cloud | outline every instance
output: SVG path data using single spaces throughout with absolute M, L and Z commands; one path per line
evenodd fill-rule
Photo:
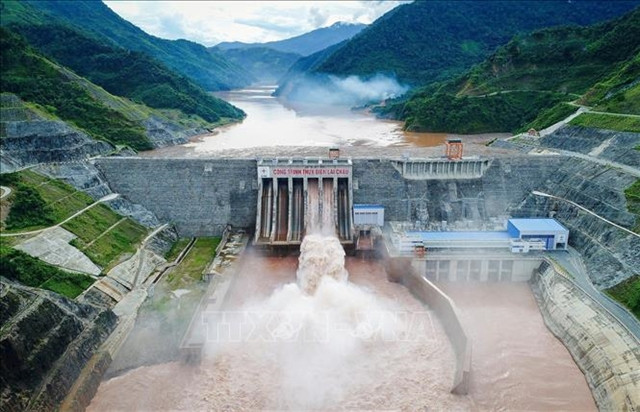
M 407 1 L 229 1 L 117 1 L 109 0 L 104 3 L 121 16 L 150 34 L 163 38 L 173 39 L 184 38 L 211 46 L 223 41 L 264 42 L 290 38 L 339 21 L 364 23 L 369 24 L 386 12 Z
M 322 11 L 317 7 L 311 7 L 309 10 L 309 15 L 308 20 L 313 27 L 322 27 L 326 22 L 328 18 L 328 14 Z
M 290 102 L 319 106 L 343 106 L 352 107 L 401 96 L 409 89 L 407 85 L 402 85 L 393 77 L 377 74 L 369 79 L 353 75 L 345 77 L 317 74 L 319 75 L 307 74 L 294 80 L 283 97 Z

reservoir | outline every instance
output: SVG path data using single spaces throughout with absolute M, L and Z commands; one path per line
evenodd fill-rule
M 402 131 L 402 122 L 378 119 L 373 115 L 365 111 L 353 111 L 345 106 L 286 106 L 278 99 L 272 96 L 275 86 L 257 86 L 253 88 L 216 93 L 217 96 L 244 110 L 248 116 L 240 123 L 235 123 L 218 128 L 211 133 L 195 137 L 189 143 L 145 152 L 143 156 L 164 157 L 204 157 L 216 154 L 223 150 L 286 146 L 327 147 L 361 146 L 366 147 L 429 147 L 441 145 L 447 138 L 447 133 L 415 133 Z

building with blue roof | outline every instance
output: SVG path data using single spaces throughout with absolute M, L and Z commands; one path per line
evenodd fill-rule
M 544 250 L 566 250 L 568 242 L 569 230 L 567 229 L 554 219 L 544 218 L 519 218 L 517 219 L 509 219 L 507 223 L 507 232 L 512 239 L 530 243 L 535 242 L 544 243 Z
M 530 251 L 555 250 L 566 250 L 569 234 L 569 230 L 553 219 L 537 218 L 529 219 L 508 219 L 507 224 L 507 230 L 501 231 L 445 231 L 441 232 L 427 231 L 416 231 L 408 230 L 401 233 L 393 233 L 392 241 L 398 251 L 402 253 L 411 253 L 416 250 L 433 249 L 507 249 L 514 253 L 526 253 Z

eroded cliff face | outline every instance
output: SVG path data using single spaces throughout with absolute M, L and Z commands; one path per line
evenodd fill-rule
M 110 143 L 94 140 L 82 131 L 71 127 L 63 121 L 48 119 L 35 111 L 30 109 L 14 95 L 2 94 L 0 101 L 2 105 L 2 113 L 0 133 L 1 144 L 0 157 L 0 164 L 3 173 L 9 172 L 28 165 L 49 162 L 62 162 L 85 159 L 92 156 L 110 153 L 115 149 Z
M 521 204 L 514 209 L 514 216 L 553 216 L 570 230 L 570 238 L 569 243 L 581 253 L 585 261 L 589 275 L 593 283 L 600 288 L 606 288 L 614 285 L 638 272 L 640 267 L 640 239 L 617 228 L 588 213 L 581 210 L 565 201 L 536 196 L 529 194 Z M 628 211 L 624 191 L 637 179 L 621 171 L 584 160 L 572 158 L 565 158 L 556 171 L 538 185 L 536 190 L 572 201 L 621 226 L 632 229 L 638 216 Z
M 77 161 L 99 155 L 106 155 L 114 152 L 116 148 L 108 142 L 95 140 L 85 133 L 60 120 L 53 120 L 27 105 L 15 95 L 3 92 L 0 96 L 2 108 L 0 122 L 0 136 L 1 140 L 0 163 L 3 173 L 10 172 L 26 166 L 42 163 Z M 136 119 L 145 129 L 145 134 L 155 148 L 187 143 L 191 137 L 209 132 L 206 128 L 194 126 L 186 127 L 175 121 L 153 114 L 144 119 Z
M 100 310 L 90 305 L 75 302 L 52 292 L 24 286 L 0 277 L 0 388 L 0 402 L 3 410 L 55 410 L 67 393 L 85 365 L 116 325 L 117 317 L 111 310 Z

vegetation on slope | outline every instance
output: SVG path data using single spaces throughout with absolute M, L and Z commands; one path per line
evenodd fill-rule
M 315 71 L 345 75 L 352 74 L 368 76 L 378 73 L 394 73 L 401 82 L 417 85 L 425 85 L 449 79 L 468 69 L 474 64 L 479 63 L 516 34 L 546 27 L 563 24 L 590 24 L 619 16 L 636 6 L 637 2 L 541 2 L 529 1 L 507 2 L 500 1 L 490 2 L 467 1 L 463 2 L 418 1 L 400 6 L 385 15 L 354 37 L 349 42 L 327 58 Z
M 632 185 L 625 190 L 625 195 L 627 202 L 627 209 L 632 213 L 636 214 L 636 224 L 633 230 L 637 233 L 640 233 L 640 179 L 637 179 Z
M 10 187 L 16 191 L 9 197 L 13 200 L 5 223 L 7 229 L 21 231 L 34 230 L 50 226 L 64 220 L 93 202 L 91 198 L 83 192 L 79 192 L 60 181 L 48 179 L 31 171 L 24 171 L 19 173 L 5 174 L 0 174 L 0 184 Z
M 512 132 L 535 126 L 548 126 L 551 119 L 561 119 L 560 115 L 571 112 L 567 105 L 557 105 L 577 98 L 601 79 L 611 77 L 613 73 L 620 73 L 615 78 L 616 84 L 627 83 L 634 71 L 633 59 L 638 53 L 640 46 L 634 39 L 640 38 L 640 9 L 613 21 L 589 27 L 565 27 L 545 29 L 523 36 L 517 36 L 506 45 L 500 48 L 488 59 L 454 80 L 419 89 L 405 102 L 394 102 L 378 110 L 382 113 L 406 120 L 406 129 L 418 131 L 439 131 L 477 133 L 488 131 Z M 523 105 L 518 96 L 533 96 L 537 93 L 541 96 L 531 100 L 531 106 Z M 458 108 L 463 109 L 464 116 L 448 114 L 444 111 Z M 495 104 L 500 105 L 505 114 L 495 113 Z M 475 100 L 469 96 L 487 96 Z M 542 119 L 534 120 L 541 113 Z M 628 88 L 630 94 L 636 89 Z
M 565 119 L 569 116 L 575 113 L 579 108 L 566 102 L 561 102 L 549 108 L 541 110 L 535 120 L 518 130 L 522 132 L 532 128 L 538 131 L 544 129 Z
M 628 116 L 613 115 L 602 113 L 582 113 L 571 121 L 569 124 L 572 125 L 594 128 L 640 133 L 640 118 Z
M 583 96 L 580 102 L 586 105 L 591 106 L 601 111 L 631 114 L 640 114 L 640 51 L 635 56 L 635 57 L 628 61 L 618 70 L 616 70 L 605 79 L 597 83 Z
M 425 98 L 411 100 L 404 106 L 402 115 L 406 120 L 406 129 L 412 131 L 448 132 L 465 134 L 495 132 L 514 130 L 535 119 L 539 111 L 546 107 L 552 107 L 567 98 L 564 94 L 544 92 L 518 91 L 514 92 L 479 97 L 471 96 L 465 96 L 457 97 L 446 94 Z
M 58 180 L 50 179 L 30 171 L 8 174 L 0 174 L 0 184 L 10 187 L 16 191 L 10 197 L 11 202 L 9 214 L 5 223 L 8 229 L 15 230 L 20 232 L 48 227 L 61 222 L 94 202 L 88 195 Z M 118 262 L 121 256 L 135 252 L 137 246 L 147 233 L 147 229 L 129 218 L 122 217 L 103 204 L 98 204 L 61 226 L 78 237 L 70 242 L 83 252 L 95 263 L 105 269 Z M 26 213 L 22 205 L 27 205 Z
M 98 36 L 106 38 L 125 49 L 144 53 L 157 59 L 173 70 L 189 78 L 206 90 L 223 90 L 243 87 L 251 83 L 252 78 L 245 70 L 230 62 L 217 52 L 211 51 L 199 44 L 184 40 L 167 40 L 152 36 L 119 16 L 100 1 L 23 1 L 23 7 L 40 12 L 37 23 L 47 23 L 53 17 Z M 29 9 L 28 13 L 15 13 L 14 17 L 5 17 L 2 19 L 18 21 L 33 20 L 28 17 L 33 14 Z M 12 9 L 7 6 L 3 3 L 4 14 Z
M 42 56 L 30 47 L 20 36 L 0 27 L 0 45 L 2 52 L 0 63 L 0 92 L 7 92 L 16 94 L 25 100 L 38 104 L 51 114 L 84 130 L 93 137 L 116 144 L 127 145 L 138 150 L 151 149 L 151 144 L 145 135 L 144 128 L 120 112 L 108 107 L 103 103 L 92 96 L 90 92 L 61 68 Z
M 212 260 L 215 255 L 215 250 L 221 239 L 217 237 L 211 238 L 198 238 L 184 260 L 175 268 L 171 272 L 167 277 L 167 282 L 171 289 L 174 290 L 187 286 L 195 281 L 201 281 L 203 272 L 206 268 L 208 263 Z
M 640 275 L 635 275 L 625 280 L 612 288 L 606 289 L 606 293 L 625 306 L 640 320 Z
M 73 299 L 80 294 L 93 283 L 94 279 L 87 275 L 67 272 L 30 256 L 21 251 L 13 249 L 1 243 L 0 244 L 0 274 L 10 279 L 15 280 L 28 286 L 37 287 L 53 291 Z
M 115 46 L 107 41 L 101 41 L 70 27 L 58 24 L 42 24 L 40 25 L 10 25 L 11 29 L 18 32 L 43 54 L 61 64 L 70 68 L 76 73 L 101 86 L 110 93 L 120 96 L 124 96 L 153 108 L 178 109 L 187 114 L 199 116 L 205 120 L 214 123 L 219 121 L 221 117 L 238 119 L 243 117 L 243 112 L 228 103 L 209 94 L 183 76 L 177 75 L 152 58 L 142 53 L 129 51 Z

